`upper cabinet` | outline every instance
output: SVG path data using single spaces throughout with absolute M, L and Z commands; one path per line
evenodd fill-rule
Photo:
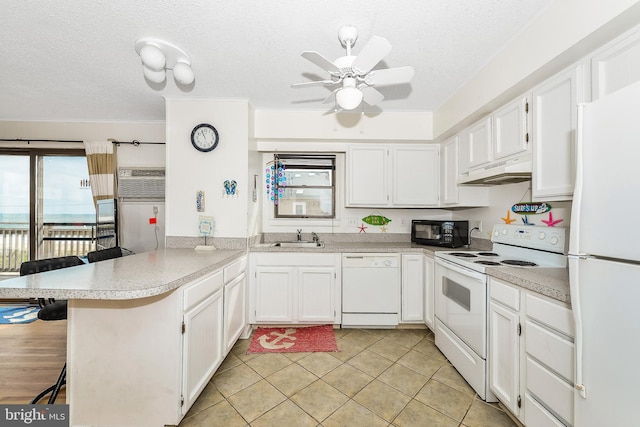
M 441 156 L 440 171 L 441 192 L 440 203 L 442 207 L 467 206 L 488 206 L 489 195 L 489 191 L 488 187 L 471 186 L 458 186 L 459 170 L 459 164 L 462 158 L 459 154 L 460 140 L 460 136 L 456 135 L 443 142 L 440 149 Z
M 523 154 L 530 152 L 529 136 L 528 105 L 528 97 L 522 96 L 507 104 L 463 131 L 459 135 L 460 140 L 459 171 L 463 178 L 470 175 L 470 171 L 477 171 L 486 168 L 491 164 Z
M 591 60 L 592 84 L 592 93 L 593 101 L 597 99 L 637 81 L 640 80 L 640 29 L 636 29 L 619 38 L 595 53 Z
M 528 109 L 529 111 L 528 98 L 522 97 L 504 106 L 492 114 L 494 126 L 493 139 L 493 159 L 497 160 L 525 152 L 529 150 Z
M 491 117 L 487 117 L 470 127 L 465 133 L 466 145 L 467 151 L 462 154 L 467 156 L 467 164 L 470 169 L 483 165 L 491 161 L 493 157 Z
M 418 207 L 434 207 L 439 205 L 439 146 L 426 144 L 354 144 L 347 147 L 346 166 L 346 207 L 384 207 L 388 208 L 405 207 L 413 208 Z
M 577 104 L 581 101 L 582 67 L 578 66 L 569 69 L 553 77 L 534 89 L 533 94 L 533 145 L 532 200 L 570 200 L 573 194 L 575 170 L 575 143 L 577 124 Z

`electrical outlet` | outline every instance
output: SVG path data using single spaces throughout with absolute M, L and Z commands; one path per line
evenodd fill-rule
M 156 216 L 158 213 L 158 206 L 153 206 L 153 212 Z
M 401 218 L 400 221 L 400 225 L 401 227 L 405 227 L 407 226 L 407 222 L 405 218 Z
M 481 234 L 483 229 L 482 228 L 482 221 L 469 221 L 469 230 L 471 230 L 476 227 L 478 228 L 478 233 Z
M 348 218 L 348 225 L 351 226 L 357 226 L 357 218 L 353 217 L 349 217 L 351 218 Z

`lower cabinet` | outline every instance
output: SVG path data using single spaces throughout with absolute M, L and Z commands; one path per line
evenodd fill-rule
M 402 254 L 401 311 L 401 323 L 424 323 L 432 330 L 434 330 L 434 258 L 423 254 Z
M 252 255 L 251 264 L 252 277 L 250 282 L 249 321 L 254 324 L 270 324 L 317 323 L 341 324 L 340 261 L 340 254 L 325 254 L 257 253 Z
M 178 425 L 221 364 L 228 352 L 247 325 L 245 287 L 246 257 L 235 260 L 224 268 L 204 275 L 173 290 L 157 295 L 134 299 L 112 300 L 69 300 L 67 338 L 68 385 L 67 394 L 72 425 L 154 426 L 163 425 Z
M 182 396 L 182 411 L 184 415 L 197 398 L 221 363 L 226 353 L 223 349 L 223 334 L 224 312 L 223 306 L 224 296 L 224 289 L 221 287 L 194 307 L 185 312 L 183 316 L 183 327 Z M 209 279 L 210 280 L 219 278 L 221 286 L 222 282 L 222 273 Z
M 489 277 L 489 376 L 490 388 L 505 407 L 527 426 L 548 426 L 573 425 L 573 396 L 574 354 L 572 313 L 568 305 L 514 286 L 495 278 Z
M 236 342 L 243 334 L 247 329 L 248 322 L 247 313 L 247 289 L 246 269 L 247 257 L 243 258 L 230 266 L 224 269 L 225 278 L 224 293 L 224 336 L 225 354 L 229 352 Z
M 402 254 L 401 259 L 401 314 L 400 318 L 402 323 L 423 323 L 424 321 L 425 267 L 425 260 L 426 256 L 422 254 Z
M 425 256 L 424 261 L 425 261 L 424 268 L 424 320 L 426 325 L 433 331 L 435 331 L 435 292 L 434 283 L 435 276 L 434 259 L 428 256 Z

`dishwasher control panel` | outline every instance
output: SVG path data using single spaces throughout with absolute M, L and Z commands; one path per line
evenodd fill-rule
M 400 264 L 400 254 L 373 254 L 353 253 L 351 254 L 343 254 L 342 261 L 342 268 L 399 268 Z

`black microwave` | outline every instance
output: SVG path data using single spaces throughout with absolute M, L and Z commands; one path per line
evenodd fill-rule
M 423 245 L 437 246 L 454 248 L 468 245 L 468 237 L 469 225 L 468 221 L 454 221 L 432 220 L 412 220 L 411 231 L 411 241 L 418 244 Z

